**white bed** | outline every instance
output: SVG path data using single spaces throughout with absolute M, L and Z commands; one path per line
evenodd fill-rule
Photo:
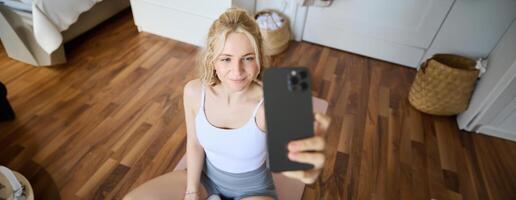
M 9 56 L 14 59 L 37 66 L 45 66 L 58 64 L 66 62 L 63 43 L 68 41 L 83 33 L 129 6 L 129 0 L 19 0 L 0 0 L 4 2 L 0 6 L 0 37 L 5 48 Z

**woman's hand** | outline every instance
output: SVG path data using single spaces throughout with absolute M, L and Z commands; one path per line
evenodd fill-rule
M 199 199 L 199 194 L 197 193 L 185 193 L 184 200 L 199 200 L 200 198 Z
M 185 190 L 184 200 L 199 200 L 200 198 L 199 188 L 198 187 L 190 186 L 192 187 L 187 187 L 186 192 Z M 196 188 L 197 189 L 192 189 L 192 188 Z
M 315 136 L 313 137 L 295 141 L 291 141 L 288 145 L 289 154 L 288 155 L 289 159 L 296 162 L 312 164 L 314 168 L 309 170 L 303 171 L 288 171 L 281 173 L 286 176 L 300 180 L 306 184 L 314 183 L 320 174 L 322 168 L 325 162 L 325 157 L 324 153 L 325 145 L 325 141 L 324 136 L 329 126 L 331 119 L 326 115 L 317 113 L 315 116 L 314 128 L 315 130 Z

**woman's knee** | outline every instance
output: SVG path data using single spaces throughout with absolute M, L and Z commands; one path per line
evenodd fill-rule
M 142 199 L 140 198 L 139 198 L 136 192 L 133 191 L 127 194 L 123 197 L 123 200 L 133 200 Z
M 168 199 L 165 197 L 160 197 L 158 194 L 158 196 L 150 192 L 147 192 L 135 191 L 134 190 L 124 196 L 123 199 L 124 200 L 153 200 Z
M 123 200 L 150 200 L 173 199 L 178 199 L 183 198 L 186 186 L 186 171 L 176 171 L 174 172 L 170 172 L 152 179 L 135 188 L 135 189 L 126 194 Z
M 243 200 L 274 200 L 274 198 L 267 196 L 251 196 L 247 197 L 241 199 Z

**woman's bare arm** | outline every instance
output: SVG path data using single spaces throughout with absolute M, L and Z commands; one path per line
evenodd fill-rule
M 187 148 L 186 152 L 187 156 L 187 188 L 186 193 L 188 194 L 198 192 L 200 191 L 200 182 L 201 172 L 203 167 L 204 161 L 204 151 L 201 145 L 200 145 L 196 136 L 195 125 L 195 114 L 200 102 L 200 80 L 194 80 L 189 82 L 188 82 L 184 88 L 183 99 L 187 132 Z

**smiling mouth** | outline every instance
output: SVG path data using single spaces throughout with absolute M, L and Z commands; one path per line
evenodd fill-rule
M 241 78 L 239 79 L 228 79 L 232 81 L 239 82 L 245 80 L 245 78 Z

